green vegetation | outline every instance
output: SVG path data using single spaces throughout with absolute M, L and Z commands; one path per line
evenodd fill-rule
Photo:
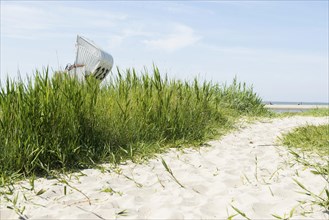
M 232 205 L 231 206 L 237 213 L 243 217 L 248 220 L 251 220 L 246 214 L 237 208 Z
M 329 108 L 319 108 L 315 109 L 307 110 L 300 112 L 286 112 L 278 113 L 272 112 L 267 116 L 276 117 L 284 117 L 301 116 L 305 116 L 322 117 L 329 116 Z
M 313 116 L 320 117 L 329 116 L 329 108 L 317 108 L 319 109 L 314 109 L 303 112 L 298 115 L 309 116 Z
M 312 172 L 317 175 L 321 175 L 327 183 L 322 192 L 318 195 L 314 193 L 310 190 L 306 188 L 303 184 L 294 179 L 295 183 L 303 190 L 305 195 L 312 197 L 311 203 L 318 205 L 324 208 L 328 213 L 329 211 L 329 149 L 329 124 L 324 125 L 316 126 L 311 125 L 303 127 L 299 127 L 292 132 L 286 135 L 282 139 L 283 144 L 292 148 L 296 148 L 303 152 L 310 152 L 319 156 L 322 160 L 314 162 L 310 154 L 306 159 L 304 154 L 302 157 L 301 154 L 292 149 L 290 150 L 291 154 L 295 156 L 296 161 L 303 164 L 305 166 L 311 168 Z
M 170 174 L 173 179 L 180 187 L 185 188 L 177 179 L 174 175 L 172 171 L 163 158 L 161 158 L 162 163 L 168 173 Z
M 329 148 L 328 150 L 329 142 L 329 124 L 326 125 L 316 126 L 311 125 L 303 127 L 300 127 L 296 129 L 291 133 L 287 134 L 283 139 L 283 144 L 290 147 L 296 147 L 301 149 L 304 151 L 312 151 L 318 153 L 322 155 L 329 156 Z
M 196 80 L 192 82 L 184 82 L 177 80 L 170 80 L 166 77 L 161 77 L 158 69 L 154 67 L 151 75 L 147 70 L 138 75 L 134 69 L 122 72 L 118 69 L 116 75 L 103 85 L 92 78 L 80 81 L 64 73 L 57 73 L 50 79 L 47 69 L 41 73 L 37 71 L 34 77 L 25 82 L 20 81 L 14 82 L 8 79 L 4 86 L 0 86 L 0 171 L 2 183 L 6 182 L 6 176 L 15 175 L 42 175 L 49 174 L 51 170 L 65 171 L 93 166 L 98 163 L 105 162 L 117 163 L 123 160 L 130 159 L 134 160 L 146 158 L 163 151 L 167 148 L 190 144 L 200 143 L 231 128 L 235 120 L 242 116 L 253 116 L 267 113 L 259 97 L 253 92 L 252 88 L 240 83 L 235 78 L 232 84 L 222 86 L 206 82 L 201 83 Z

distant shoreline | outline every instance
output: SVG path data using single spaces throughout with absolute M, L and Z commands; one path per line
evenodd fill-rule
M 265 108 L 273 111 L 278 113 L 289 112 L 302 112 L 310 110 L 319 109 L 329 109 L 329 103 L 319 102 L 274 102 L 266 101 L 262 103 L 265 104 Z
M 295 106 L 293 105 L 303 106 L 307 105 L 308 107 L 309 105 L 316 106 L 329 106 L 329 103 L 323 102 L 288 102 L 272 101 L 264 101 L 263 104 L 268 105 L 288 105 Z
M 265 105 L 265 108 L 269 109 L 278 110 L 303 110 L 320 109 L 318 108 L 325 109 L 329 109 L 329 105 L 280 105 L 275 104 L 271 105 Z

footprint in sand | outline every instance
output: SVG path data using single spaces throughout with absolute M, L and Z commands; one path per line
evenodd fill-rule
M 213 218 L 217 219 L 221 218 L 225 218 L 224 216 L 220 216 L 220 213 L 223 213 L 223 210 L 226 210 L 227 206 L 228 206 L 227 201 L 219 199 L 215 199 L 217 200 L 208 200 L 205 204 L 200 207 L 200 211 L 203 217 L 206 218 Z
M 231 177 L 233 178 L 228 178 L 222 182 L 226 185 L 226 187 L 232 188 L 232 187 L 236 188 L 240 186 L 244 185 L 244 184 L 240 177 Z
M 145 206 L 141 207 L 138 211 L 138 214 L 137 219 L 184 219 L 184 215 L 178 210 L 175 210 L 175 208 L 171 206 L 164 204 L 162 205 L 157 207 Z
M 264 217 L 265 216 L 269 216 L 267 217 L 271 218 L 271 215 L 270 215 L 272 207 L 275 205 L 270 203 L 265 204 L 267 203 L 261 203 L 257 202 L 252 204 L 252 208 L 256 214 L 257 213 L 260 216 Z
M 193 187 L 192 185 L 192 190 L 200 194 L 205 194 L 208 190 L 208 188 L 206 186 L 202 185 L 194 185 Z

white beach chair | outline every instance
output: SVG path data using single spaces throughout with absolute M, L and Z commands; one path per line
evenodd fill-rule
M 91 41 L 83 37 L 78 35 L 77 38 L 76 49 L 77 47 L 76 54 L 76 59 L 73 65 L 68 64 L 65 69 L 70 73 L 75 74 L 79 79 L 82 76 L 86 77 L 90 75 L 94 76 L 97 79 L 102 81 L 108 74 L 111 70 L 113 66 L 113 57 L 109 54 L 104 51 L 97 46 Z

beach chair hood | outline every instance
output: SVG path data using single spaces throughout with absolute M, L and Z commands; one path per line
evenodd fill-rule
M 77 47 L 74 69 L 72 69 L 76 75 L 83 75 L 86 77 L 92 75 L 97 79 L 102 80 L 106 77 L 111 70 L 113 66 L 113 57 L 108 53 L 104 51 L 93 42 L 89 40 L 84 37 L 77 35 L 76 49 Z

